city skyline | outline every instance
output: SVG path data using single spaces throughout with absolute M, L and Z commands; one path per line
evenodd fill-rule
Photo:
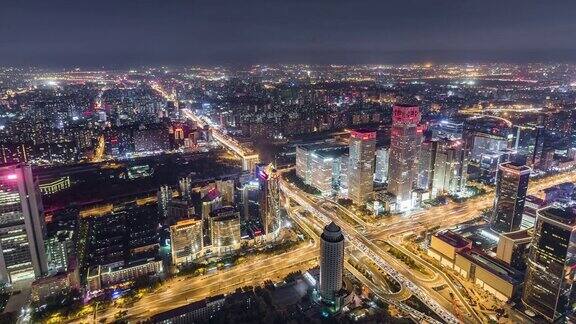
M 45 1 L 33 0 L 4 3 L 0 11 L 0 323 L 31 324 L 90 323 L 364 323 L 499 324 L 576 322 L 576 42 L 576 1 L 368 0 L 297 0 Z

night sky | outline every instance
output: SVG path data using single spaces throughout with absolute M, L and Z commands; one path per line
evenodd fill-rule
M 553 61 L 576 61 L 576 0 L 347 0 L 235 0 L 231 1 L 127 0 L 76 0 L 72 1 L 50 0 L 34 1 L 0 0 L 0 65 L 122 67 L 152 64 L 233 64 L 274 63 L 364 63 L 505 61 L 510 62 Z

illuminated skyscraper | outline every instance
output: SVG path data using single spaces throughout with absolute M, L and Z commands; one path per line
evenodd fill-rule
M 222 255 L 237 249 L 240 247 L 241 239 L 240 218 L 240 214 L 233 206 L 227 206 L 214 210 L 210 215 L 209 223 L 210 233 L 210 237 L 212 252 L 218 255 Z
M 266 235 L 271 234 L 271 237 L 275 237 L 281 227 L 280 208 L 279 176 L 272 163 L 268 165 L 262 164 L 258 164 L 256 167 L 256 174 L 260 183 L 260 212 L 262 216 L 262 221 Z
M 335 303 L 338 295 L 342 288 L 344 261 L 344 237 L 340 228 L 333 221 L 329 225 L 325 226 L 324 230 L 321 236 L 320 247 L 320 282 L 319 291 L 323 301 L 330 303 Z
M 527 307 L 551 322 L 559 319 L 570 310 L 572 302 L 574 271 L 576 267 L 576 214 L 574 209 L 550 207 L 539 210 L 532 240 L 528 256 L 527 270 L 522 301 Z
M 203 225 L 201 220 L 190 219 L 186 219 L 177 222 L 175 225 L 170 226 L 170 237 L 172 260 L 173 265 L 179 265 L 188 264 L 192 262 L 201 255 L 204 246 L 203 241 Z
M 531 169 L 524 165 L 520 165 L 510 162 L 499 165 L 498 170 L 494 204 L 494 212 L 491 224 L 492 229 L 500 233 L 516 231 L 520 229 L 524 207 Z
M 393 108 L 391 138 L 391 142 L 388 173 L 389 178 L 388 185 L 388 191 L 396 197 L 397 210 L 405 210 L 411 208 L 412 188 L 416 184 L 418 169 L 418 160 L 422 138 L 422 131 L 418 125 L 421 117 L 418 106 L 408 105 L 395 105 Z
M 372 193 L 373 189 L 374 164 L 376 137 L 376 132 L 368 130 L 353 130 L 350 137 L 349 150 L 348 188 L 349 197 L 355 204 L 363 205 Z
M 0 240 L 1 244 L 0 281 L 10 283 L 37 278 L 47 273 L 47 263 L 44 243 L 45 231 L 43 207 L 37 183 L 33 179 L 31 167 L 24 165 L 15 165 L 0 168 Z

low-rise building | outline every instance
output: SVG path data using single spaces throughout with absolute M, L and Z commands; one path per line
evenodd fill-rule
M 455 258 L 458 252 L 472 248 L 472 242 L 469 240 L 451 231 L 443 231 L 445 232 L 440 232 L 432 236 L 430 246 L 428 250 L 428 255 L 439 261 L 440 264 L 451 269 L 454 267 Z
M 226 299 L 223 295 L 218 295 L 186 305 L 161 313 L 155 315 L 151 317 L 150 322 L 156 324 L 181 324 L 201 322 L 206 322 L 216 314 L 222 308 L 225 303 Z
M 153 259 L 151 260 L 147 260 L 127 266 L 111 267 L 106 267 L 98 266 L 88 270 L 87 281 L 87 288 L 90 290 L 99 290 L 103 288 L 137 279 L 141 277 L 159 274 L 163 271 L 162 259 Z
M 503 301 L 507 301 L 516 296 L 523 281 L 523 277 L 522 273 L 510 267 L 504 262 L 479 251 L 473 250 L 467 250 L 457 253 L 453 269 L 463 277 L 470 280 L 493 295 L 497 298 Z

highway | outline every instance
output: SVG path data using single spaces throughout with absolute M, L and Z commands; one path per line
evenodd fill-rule
M 408 232 L 415 233 L 435 227 L 440 228 L 448 228 L 473 219 L 479 216 L 482 210 L 492 206 L 495 192 L 491 191 L 483 195 L 475 197 L 461 203 L 450 202 L 446 205 L 438 206 L 407 215 L 394 215 L 387 217 L 377 224 L 369 224 L 335 202 L 318 198 L 302 192 L 292 185 L 283 180 L 280 187 L 283 194 L 290 198 L 319 219 L 323 225 L 333 221 L 341 227 L 346 234 L 347 239 L 357 248 L 365 253 L 374 262 L 391 276 L 396 278 L 447 322 L 459 322 L 447 309 L 449 305 L 420 278 L 410 273 L 414 270 L 408 270 L 396 260 L 389 260 L 382 249 L 372 242 L 381 239 L 390 243 L 412 258 L 424 262 L 418 258 L 414 258 L 413 254 L 390 240 L 392 235 Z M 576 170 L 539 179 L 532 179 L 529 185 L 528 194 L 536 194 L 542 190 L 563 182 L 576 182 Z M 466 318 L 466 321 L 481 320 L 454 284 L 440 269 L 426 262 L 427 268 L 433 270 L 451 289 L 472 318 Z M 343 218 L 338 212 L 345 214 Z
M 243 171 L 252 171 L 256 163 L 259 163 L 259 155 L 252 150 L 247 148 L 230 136 L 226 134 L 216 125 L 211 124 L 188 109 L 182 109 L 181 111 L 184 117 L 193 121 L 201 127 L 208 125 L 210 125 L 212 137 L 226 148 L 233 152 L 241 158 Z
M 322 208 L 316 202 L 309 199 L 306 194 L 302 193 L 294 186 L 288 183 L 284 180 L 280 181 L 280 189 L 284 195 L 297 203 L 324 223 L 327 224 L 333 221 L 342 228 L 346 238 L 354 247 L 361 251 L 375 263 L 378 267 L 386 272 L 389 276 L 398 280 L 401 284 L 409 289 L 411 293 L 419 299 L 447 323 L 459 323 L 460 321 L 450 312 L 442 306 L 431 296 L 423 289 L 411 280 L 406 277 L 406 272 L 402 273 L 393 267 L 376 252 L 379 248 L 372 242 L 348 223 L 343 221 L 333 213 Z
M 127 319 L 132 322 L 143 321 L 155 314 L 173 309 L 214 295 L 232 293 L 238 288 L 249 286 L 258 286 L 268 280 L 277 282 L 290 273 L 298 270 L 305 271 L 317 265 L 318 249 L 316 242 L 312 244 L 306 244 L 288 252 L 273 256 L 260 257 L 257 261 L 247 262 L 226 270 L 222 270 L 215 273 L 193 277 L 176 277 L 167 281 L 159 290 L 147 294 L 128 308 L 112 307 L 96 313 L 96 322 L 105 319 L 109 320 L 113 319 L 115 314 L 121 310 L 127 310 Z M 74 319 L 69 322 L 76 322 L 80 319 Z M 84 319 L 92 318 L 92 314 Z M 274 267 L 269 266 L 274 263 Z

